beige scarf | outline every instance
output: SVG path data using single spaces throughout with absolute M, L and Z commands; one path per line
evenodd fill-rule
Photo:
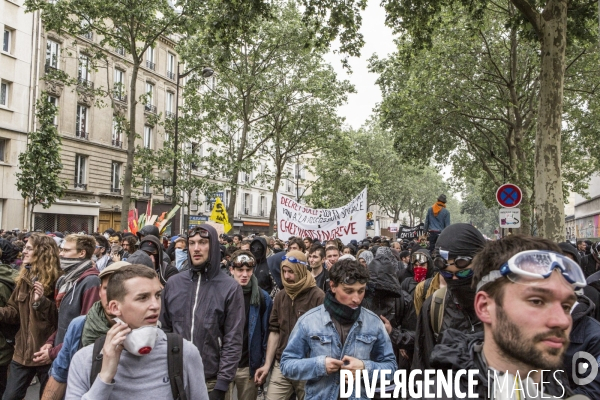
M 306 265 L 298 263 L 293 263 L 286 259 L 287 260 L 282 261 L 281 266 L 282 281 L 287 294 L 293 301 L 297 296 L 311 288 L 316 286 L 316 282 L 313 276 L 308 271 Z M 290 283 L 286 282 L 283 276 L 283 266 L 290 268 L 294 273 L 295 279 L 295 283 Z M 301 251 L 291 251 L 286 254 L 286 256 L 295 258 L 306 263 L 306 256 Z

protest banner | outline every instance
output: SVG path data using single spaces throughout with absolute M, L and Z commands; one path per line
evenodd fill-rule
M 404 225 L 401 226 L 399 231 L 397 234 L 397 239 L 406 239 L 411 240 L 419 237 L 425 234 L 424 225 L 423 223 L 419 224 L 419 225 L 411 227 Z
M 288 240 L 291 236 L 300 237 L 309 237 L 321 241 L 332 240 L 339 237 L 344 243 L 349 243 L 351 239 L 360 240 L 366 237 L 367 188 L 366 188 L 347 204 L 341 207 L 332 209 L 313 209 L 297 203 L 296 201 L 277 192 L 277 227 L 279 239 Z
M 220 198 L 217 197 L 214 204 L 209 220 L 222 224 L 224 229 L 224 233 L 228 233 L 231 229 L 231 225 L 229 221 L 228 222 L 228 217 L 227 212 Z

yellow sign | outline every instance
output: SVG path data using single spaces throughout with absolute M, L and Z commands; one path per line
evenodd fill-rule
M 226 233 L 231 230 L 232 227 L 228 220 L 227 212 L 220 198 L 217 197 L 209 219 L 210 220 L 224 225 L 224 232 Z

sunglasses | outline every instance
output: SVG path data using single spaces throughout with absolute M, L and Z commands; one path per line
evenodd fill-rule
M 292 256 L 288 256 L 290 257 L 284 255 L 282 258 L 282 261 L 288 260 L 290 262 L 296 264 L 308 265 L 308 263 L 304 261 L 302 261 Z
M 455 275 L 458 279 L 467 279 L 472 277 L 474 273 L 475 272 L 471 269 L 463 269 L 456 272 L 452 272 L 444 270 L 439 270 L 440 276 L 441 274 L 444 279 L 453 279 Z
M 247 255 L 242 254 L 242 255 L 237 256 L 232 262 L 232 266 L 235 268 L 240 268 L 244 266 L 246 266 L 250 268 L 254 268 L 256 264 L 256 262 L 254 258 L 250 257 Z
M 473 258 L 466 256 L 459 256 L 454 259 L 454 264 L 448 264 L 446 260 L 442 256 L 437 256 L 434 261 L 434 266 L 441 270 L 453 265 L 454 266 L 460 269 L 463 269 L 467 267 L 471 264 Z
M 203 229 L 199 228 L 195 227 L 197 228 L 190 229 L 188 232 L 188 238 L 190 238 L 196 235 L 197 234 L 199 234 L 201 238 L 210 238 L 209 232 Z

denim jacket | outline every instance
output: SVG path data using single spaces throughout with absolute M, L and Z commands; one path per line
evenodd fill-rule
M 250 306 L 248 318 L 249 330 L 248 347 L 249 345 L 249 360 L 250 376 L 253 377 L 256 370 L 264 364 L 269 333 L 269 320 L 273 304 L 272 300 L 267 292 L 259 288 L 262 297 L 264 302 L 264 311 L 262 315 L 260 313 L 260 306 Z
M 391 370 L 393 375 L 397 367 L 391 341 L 380 318 L 367 309 L 362 308 L 358 319 L 352 326 L 342 348 L 339 335 L 325 307 L 321 305 L 304 314 L 298 321 L 292 332 L 285 350 L 282 356 L 280 366 L 282 374 L 289 379 L 307 381 L 305 388 L 306 399 L 337 400 L 340 394 L 340 372 L 326 375 L 325 358 L 330 357 L 340 360 L 346 355 L 362 360 L 370 376 L 377 370 Z M 362 397 L 357 398 L 353 392 L 349 399 L 367 399 L 363 385 L 361 392 Z

